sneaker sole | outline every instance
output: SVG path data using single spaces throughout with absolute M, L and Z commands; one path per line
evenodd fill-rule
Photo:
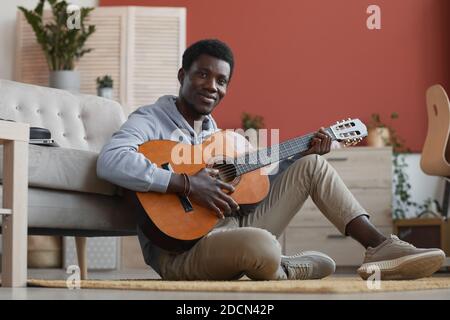
M 407 256 L 395 259 L 363 264 L 357 271 L 360 276 L 366 281 L 375 271 L 374 267 L 379 267 L 381 275 L 381 280 L 411 280 L 430 276 L 438 270 L 440 269 L 445 259 L 445 254 L 441 251 L 437 251 L 433 252 L 430 252 Z

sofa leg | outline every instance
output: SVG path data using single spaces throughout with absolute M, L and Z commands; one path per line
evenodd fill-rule
M 83 280 L 87 280 L 87 262 L 86 237 L 75 237 L 76 247 L 78 262 L 80 270 L 80 279 Z

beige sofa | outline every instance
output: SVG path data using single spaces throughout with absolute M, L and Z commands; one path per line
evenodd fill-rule
M 96 174 L 96 164 L 97 156 L 102 147 L 119 128 L 126 118 L 121 105 L 111 100 L 89 95 L 75 95 L 65 91 L 4 80 L 0 80 L 0 118 L 13 120 L 30 124 L 30 126 L 44 127 L 50 130 L 53 137 L 60 147 L 50 147 L 29 145 L 28 233 L 36 235 L 51 235 L 76 236 L 79 261 L 82 277 L 86 277 L 85 246 L 85 237 L 106 236 L 123 236 L 136 234 L 135 218 L 122 199 L 120 188 L 98 178 Z M 0 158 L 4 150 L 0 146 Z M 0 164 L 0 175 L 2 169 Z

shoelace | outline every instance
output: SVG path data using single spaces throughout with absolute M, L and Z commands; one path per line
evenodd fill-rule
M 294 279 L 303 280 L 308 278 L 309 277 L 312 270 L 311 265 L 307 263 L 294 263 L 287 261 L 286 260 L 283 264 L 284 267 L 287 275 L 289 279 Z M 289 257 L 293 257 L 295 256 L 291 256 Z
M 288 259 L 292 258 L 301 257 L 308 254 L 312 254 L 313 252 L 311 251 L 301 251 L 297 253 L 298 254 L 292 255 L 287 256 L 285 255 L 280 256 L 284 259 Z M 316 252 L 313 253 L 315 254 L 319 254 Z
M 304 255 L 304 252 L 300 252 L 294 255 L 286 256 L 282 255 L 282 258 L 288 259 L 293 258 L 300 257 Z
M 409 243 L 399 239 L 397 236 L 393 235 L 391 235 L 390 238 L 390 240 L 394 241 L 396 244 L 403 245 L 407 247 L 416 249 L 417 248 L 413 245 Z M 371 254 L 372 256 L 372 251 L 370 250 L 366 250 L 365 257 L 365 261 Z M 371 248 L 372 250 L 375 248 Z
M 395 240 L 395 242 L 397 242 L 399 244 L 414 248 L 416 248 L 415 246 L 410 243 L 404 241 L 399 239 L 398 237 L 392 237 L 391 239 Z

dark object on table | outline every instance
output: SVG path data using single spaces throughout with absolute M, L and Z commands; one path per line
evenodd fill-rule
M 46 146 L 52 146 L 56 147 L 60 146 L 51 138 L 51 133 L 48 129 L 39 127 L 30 127 L 29 143 L 32 144 Z M 4 119 L 0 118 L 0 120 L 13 122 L 17 122 L 16 121 L 8 119 Z
M 39 127 L 30 127 L 30 134 L 29 139 L 30 137 L 29 143 L 32 144 L 40 145 L 45 146 L 53 146 L 58 147 L 58 144 L 51 137 L 51 133 L 48 129 Z

